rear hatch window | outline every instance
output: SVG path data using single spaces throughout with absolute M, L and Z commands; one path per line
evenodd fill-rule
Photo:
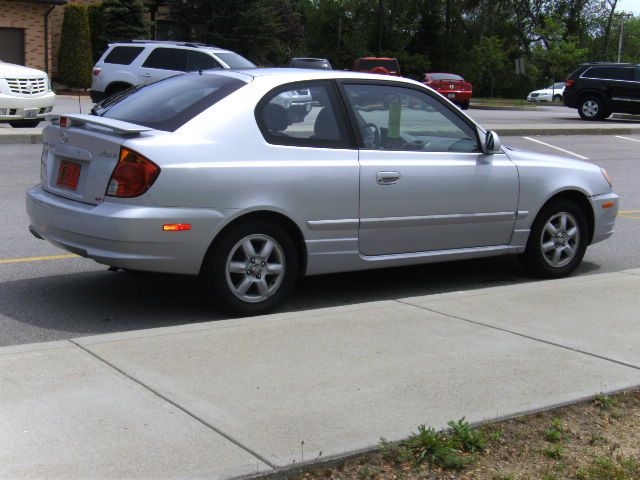
M 190 120 L 208 108 L 246 84 L 245 81 L 232 77 L 198 72 L 180 75 L 149 85 L 123 97 L 120 101 L 103 109 L 97 108 L 98 115 L 152 128 L 158 130 L 173 132 Z

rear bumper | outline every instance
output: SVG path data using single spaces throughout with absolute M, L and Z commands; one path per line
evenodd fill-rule
M 232 214 L 233 210 L 220 211 L 208 209 L 145 207 L 106 202 L 98 205 L 90 205 L 62 198 L 46 192 L 39 185 L 27 191 L 26 206 L 30 221 L 30 229 L 33 233 L 66 250 L 106 265 L 135 270 L 195 275 L 199 273 L 203 258 L 213 237 L 213 232 L 218 230 L 226 217 Z M 191 231 L 164 232 L 162 226 L 169 223 L 188 223 L 192 225 Z
M 594 232 L 591 244 L 602 241 L 608 238 L 613 234 L 615 223 L 619 208 L 619 197 L 614 193 L 591 196 L 591 200 L 594 211 Z
M 43 119 L 46 113 L 50 113 L 54 105 L 56 96 L 54 92 L 50 91 L 48 93 L 34 97 L 20 97 L 0 94 L 0 111 L 6 111 L 0 114 L 0 121 L 9 121 L 38 118 Z M 33 116 L 29 116 L 29 111 Z
M 472 91 L 450 90 L 438 90 L 439 93 L 452 102 L 457 104 L 461 104 L 467 102 L 469 102 L 472 96 Z

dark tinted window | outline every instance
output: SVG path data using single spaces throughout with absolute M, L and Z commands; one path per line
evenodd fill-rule
M 162 48 L 157 48 L 151 52 L 151 53 L 142 66 L 148 68 L 178 71 L 186 71 L 187 67 L 187 56 L 188 50 L 184 49 Z
M 274 144 L 306 147 L 329 148 L 349 148 L 349 143 L 341 113 L 330 83 L 326 82 L 305 82 L 282 87 L 269 93 L 259 104 L 256 110 L 256 120 L 267 142 Z
M 256 66 L 255 64 L 243 57 L 235 53 L 231 52 L 216 52 L 215 55 L 219 58 L 232 69 L 255 68 Z
M 120 46 L 114 48 L 106 57 L 104 61 L 106 63 L 116 64 L 127 65 L 131 64 L 136 57 L 144 50 L 144 47 L 136 47 Z
M 635 80 L 634 70 L 633 68 L 625 67 L 599 66 L 590 68 L 582 75 L 585 77 L 602 79 L 625 80 Z
M 175 130 L 209 107 L 245 85 L 244 81 L 225 76 L 208 73 L 189 73 L 164 80 L 147 86 L 120 101 L 108 109 L 102 116 L 137 124 L 160 130 L 171 131 Z
M 220 63 L 216 61 L 213 57 L 204 53 L 197 51 L 188 51 L 187 66 L 187 71 L 193 71 L 204 70 L 214 68 L 221 68 Z

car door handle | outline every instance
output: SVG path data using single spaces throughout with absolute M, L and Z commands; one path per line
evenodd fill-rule
M 394 171 L 383 171 L 376 173 L 376 180 L 379 185 L 389 185 L 396 184 L 399 180 L 401 176 L 400 172 Z
M 141 75 L 142 77 L 149 78 L 152 76 L 150 73 L 145 73 Z

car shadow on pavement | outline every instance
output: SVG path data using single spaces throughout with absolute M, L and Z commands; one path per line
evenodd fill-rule
M 0 291 L 0 346 L 70 338 L 98 334 L 220 320 L 229 318 L 215 309 L 215 302 L 206 302 L 196 277 L 146 273 L 114 272 L 96 271 L 11 281 L 2 284 Z M 278 311 L 289 312 L 383 300 L 387 300 L 535 281 L 524 273 L 516 259 L 508 256 L 475 260 L 309 277 L 300 280 L 292 295 Z M 587 274 L 597 271 L 600 266 L 584 261 L 577 274 Z

